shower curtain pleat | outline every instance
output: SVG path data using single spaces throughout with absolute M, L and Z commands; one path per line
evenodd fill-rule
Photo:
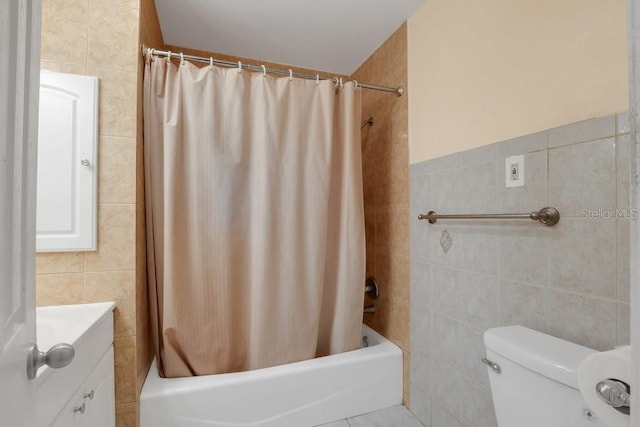
M 144 144 L 148 274 L 152 330 L 160 374 L 165 378 L 233 372 L 256 369 L 352 350 L 359 346 L 365 266 L 364 229 L 359 127 L 360 115 L 360 90 L 349 83 L 336 89 L 332 82 L 282 78 L 215 67 L 199 68 L 186 61 L 179 66 L 158 57 L 145 63 L 144 100 Z

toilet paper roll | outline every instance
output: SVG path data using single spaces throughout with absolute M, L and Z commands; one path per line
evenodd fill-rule
M 578 369 L 578 386 L 583 397 L 596 416 L 611 427 L 625 427 L 630 426 L 630 416 L 622 413 L 601 400 L 596 391 L 596 386 L 600 381 L 608 379 L 615 379 L 625 382 L 631 386 L 630 379 L 631 377 L 630 346 L 623 346 L 610 351 L 594 353 L 583 360 Z M 632 392 L 635 390 L 631 387 Z

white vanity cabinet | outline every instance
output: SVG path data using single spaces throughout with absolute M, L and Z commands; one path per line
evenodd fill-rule
M 115 405 L 113 327 L 113 317 L 114 303 L 94 303 L 88 304 L 42 307 L 36 308 L 36 327 L 38 347 L 46 351 L 56 343 L 67 343 L 75 348 L 75 356 L 68 366 L 55 370 L 45 365 L 39 369 L 36 378 L 36 427 L 115 427 Z
M 114 362 L 113 347 L 111 346 L 107 352 L 98 363 L 55 419 L 51 425 L 53 427 L 115 427 L 115 401 L 114 378 Z

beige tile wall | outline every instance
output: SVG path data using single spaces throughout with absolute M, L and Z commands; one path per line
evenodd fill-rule
M 138 88 L 137 111 L 137 160 L 136 169 L 137 173 L 136 186 L 136 311 L 137 332 L 136 337 L 136 359 L 137 395 L 141 392 L 154 352 L 150 328 L 146 268 L 146 237 L 145 233 L 143 147 L 143 111 L 142 107 L 143 93 L 144 58 L 140 55 L 138 59 Z M 154 0 L 140 0 L 140 10 L 139 33 L 140 44 L 151 46 L 162 46 L 164 45 Z
M 116 409 L 118 426 L 135 426 L 137 422 L 137 354 L 140 310 L 136 300 L 141 271 L 144 267 L 136 257 L 136 229 L 143 226 L 137 215 L 136 181 L 137 151 L 137 109 L 139 0 L 44 0 L 42 30 L 42 68 L 46 70 L 95 76 L 99 77 L 99 129 L 98 170 L 99 178 L 98 211 L 98 252 L 41 253 L 36 256 L 37 278 L 37 305 L 45 305 L 108 301 L 116 301 L 115 321 Z
M 408 182 L 408 100 L 406 95 L 401 97 L 388 93 L 363 89 L 362 121 L 374 117 L 374 125 L 362 129 L 362 146 L 367 262 L 367 275 L 376 277 L 380 285 L 380 298 L 374 301 L 368 299 L 365 304 L 376 304 L 376 314 L 365 314 L 365 322 L 402 348 L 404 356 L 404 401 L 408 402 L 409 384 L 409 246 L 408 213 L 409 209 Z M 359 81 L 394 87 L 402 85 L 407 89 L 407 39 L 406 24 L 402 24 L 359 68 L 351 77 Z

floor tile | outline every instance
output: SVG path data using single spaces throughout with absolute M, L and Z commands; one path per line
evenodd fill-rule
M 408 409 L 401 405 L 396 406 L 384 409 L 374 412 L 351 418 L 347 420 L 349 427 L 422 427 L 422 423 L 415 418 Z
M 330 423 L 321 425 L 315 427 L 349 427 L 349 424 L 344 420 L 339 420 L 341 421 L 337 421 Z

